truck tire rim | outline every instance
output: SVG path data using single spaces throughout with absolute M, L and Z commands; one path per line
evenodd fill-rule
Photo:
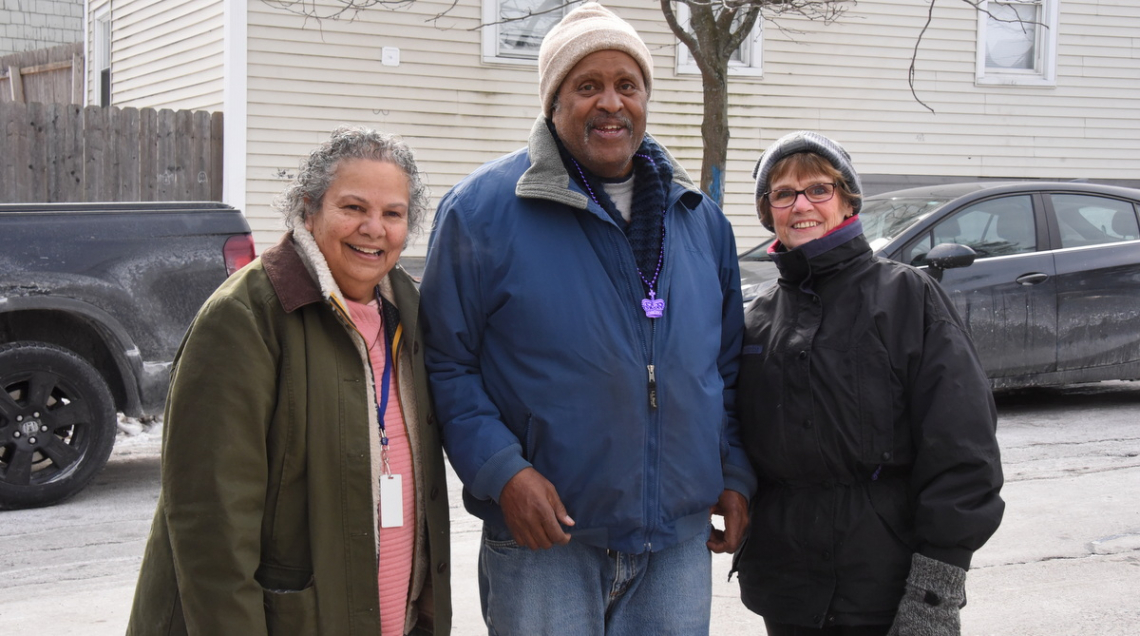
M 47 372 L 35 372 L 25 379 L 5 382 L 0 399 L 0 468 L 3 472 L 3 482 L 16 486 L 43 483 L 65 478 L 78 467 L 84 453 L 84 424 L 92 420 L 86 404 L 74 398 L 76 392 L 70 390 L 59 377 Z

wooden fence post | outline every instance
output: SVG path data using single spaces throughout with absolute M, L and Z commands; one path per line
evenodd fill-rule
M 107 173 L 105 150 L 105 130 L 106 122 L 105 109 L 94 106 L 89 106 L 83 109 L 84 150 L 83 155 L 83 201 L 93 202 L 106 200 L 104 189 Z
M 177 169 L 175 140 L 176 126 L 174 111 L 167 109 L 163 109 L 158 112 L 157 128 L 155 137 L 156 143 L 157 187 L 155 200 L 162 201 L 169 201 L 176 200 L 177 185 Z
M 12 202 L 17 201 L 17 181 L 20 175 L 17 166 L 21 157 L 20 136 L 24 129 L 21 115 L 22 105 L 6 103 L 0 103 L 0 142 L 6 150 L 0 153 L 0 202 Z
M 175 112 L 175 151 L 177 159 L 173 162 L 176 166 L 176 177 L 175 200 L 193 200 L 194 186 L 196 179 L 196 169 L 195 154 L 193 150 L 193 119 L 191 111 L 182 110 Z
M 119 163 L 119 183 L 118 200 L 127 201 L 142 201 L 141 174 L 140 165 L 141 147 L 140 130 L 141 122 L 139 109 L 127 107 L 120 110 L 119 115 L 120 119 L 117 141 L 117 152 Z
M 158 113 L 153 109 L 142 109 L 139 113 L 140 118 L 139 139 L 139 159 L 140 163 L 139 178 L 140 182 L 139 201 L 156 201 L 159 188 L 158 177 L 160 173 L 157 147 Z
M 48 125 L 46 107 L 40 103 L 35 102 L 27 104 L 29 129 L 28 166 L 26 177 L 29 186 L 28 195 L 30 201 L 49 200 L 48 183 L 46 166 L 49 154 L 47 140 L 47 131 Z

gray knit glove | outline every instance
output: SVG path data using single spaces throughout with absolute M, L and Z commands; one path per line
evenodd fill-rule
M 960 636 L 959 608 L 964 605 L 966 571 L 961 568 L 926 557 L 917 553 L 912 556 L 912 565 L 895 620 L 886 636 Z

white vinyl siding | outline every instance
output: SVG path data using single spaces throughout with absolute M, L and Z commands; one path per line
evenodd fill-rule
M 844 143 L 861 175 L 934 177 L 964 180 L 979 178 L 1137 179 L 1140 174 L 1140 74 L 1135 34 L 1140 32 L 1140 4 L 1129 0 L 1066 0 L 1058 6 L 1055 85 L 1028 90 L 1023 86 L 977 84 L 978 14 L 967 3 L 939 3 L 918 51 L 914 90 L 934 113 L 915 100 L 906 81 L 915 42 L 927 18 L 927 5 L 909 0 L 862 0 L 834 25 L 789 18 L 764 27 L 764 78 L 732 78 L 729 87 L 730 138 L 725 183 L 725 210 L 736 231 L 738 247 L 745 250 L 766 234 L 755 217 L 751 171 L 762 150 L 783 134 L 800 128 L 819 131 Z M 455 183 L 483 163 L 523 146 L 538 110 L 536 66 L 489 63 L 483 58 L 483 0 L 421 0 L 399 9 L 372 7 L 350 20 L 309 21 L 262 1 L 248 1 L 248 97 L 246 211 L 261 250 L 277 240 L 283 227 L 271 204 L 307 153 L 340 123 L 366 125 L 402 135 L 416 152 L 435 202 Z M 606 5 L 630 22 L 643 36 L 656 61 L 648 128 L 699 181 L 703 96 L 700 76 L 677 74 L 677 42 L 654 3 L 614 0 Z M 144 80 L 123 87 L 122 70 L 141 67 L 131 56 L 160 61 L 159 50 L 142 46 L 146 29 L 139 24 L 120 41 L 119 4 L 115 3 L 115 96 L 143 90 Z M 222 14 L 222 0 L 192 0 L 195 11 L 169 10 L 183 28 L 166 31 L 162 43 L 174 46 L 164 69 L 195 68 L 184 49 L 197 18 Z M 399 49 L 399 66 L 385 66 L 380 58 L 385 47 Z M 426 239 L 413 241 L 407 254 L 423 255 Z M 188 79 L 215 71 L 200 70 L 181 78 L 180 91 L 189 88 Z M 186 96 L 169 102 L 171 108 L 195 107 Z M 150 77 L 168 83 L 157 69 Z
M 278 240 L 282 227 L 278 214 L 270 205 L 297 169 L 299 160 L 340 124 L 365 125 L 401 135 L 414 150 L 435 202 L 457 181 L 483 163 L 522 146 L 538 109 L 536 66 L 487 65 L 482 62 L 480 33 L 481 5 L 474 1 L 455 7 L 436 26 L 426 20 L 450 7 L 450 3 L 419 0 L 412 7 L 397 10 L 377 8 L 362 12 L 354 22 L 328 21 L 303 27 L 303 19 L 259 2 L 249 4 L 247 217 L 255 229 L 259 249 Z M 386 66 L 380 61 L 384 47 L 399 48 L 399 66 Z M 408 254 L 423 254 L 427 238 L 413 241 Z M 425 235 L 430 226 L 430 217 L 424 223 Z
M 505 65 L 482 60 L 481 3 L 469 0 L 449 11 L 437 28 L 426 20 L 447 8 L 451 3 L 419 1 L 401 10 L 375 9 L 362 12 L 355 23 L 326 21 L 299 31 L 302 19 L 260 3 L 250 3 L 249 48 L 249 147 L 247 216 L 256 230 L 259 249 L 277 240 L 282 224 L 270 204 L 296 170 L 299 159 L 340 123 L 367 125 L 402 135 L 415 152 L 436 201 L 454 184 L 481 164 L 524 146 L 539 109 L 537 68 L 533 65 Z M 650 106 L 649 131 L 670 149 L 695 180 L 699 180 L 701 149 L 700 128 L 702 95 L 700 77 L 678 77 L 673 70 L 676 40 L 664 23 L 659 7 L 628 0 L 606 4 L 638 28 L 656 57 L 655 84 Z M 758 147 L 754 134 L 743 131 L 731 141 L 728 189 L 735 201 L 730 213 L 741 228 L 756 227 L 748 175 Z M 400 48 L 400 66 L 384 66 L 380 59 L 383 47 Z M 426 239 L 413 242 L 406 253 L 416 255 L 424 253 Z
M 1064 2 L 1058 28 L 1058 86 L 1028 94 L 1021 88 L 975 84 L 977 13 L 969 5 L 939 5 L 917 55 L 917 95 L 936 111 L 932 114 L 911 96 L 906 73 L 927 9 L 908 0 L 863 0 L 835 24 L 786 19 L 787 30 L 765 29 L 764 77 L 730 80 L 730 139 L 725 181 L 725 207 L 742 250 L 767 234 L 755 218 L 751 170 L 762 149 L 784 133 L 799 129 L 815 129 L 844 143 L 862 174 L 938 176 L 965 179 L 981 177 L 1130 179 L 1138 173 L 1140 86 L 1132 37 L 1140 25 L 1140 9 L 1122 0 L 1109 7 L 1091 0 Z M 481 0 L 463 0 L 434 24 L 427 21 L 451 4 L 420 0 L 404 10 L 370 9 L 353 23 L 328 21 L 301 29 L 302 20 L 261 3 L 250 3 L 250 53 L 249 216 L 260 228 L 259 246 L 275 239 L 281 225 L 269 205 L 304 154 L 340 122 L 364 124 L 402 134 L 415 150 L 437 201 L 452 185 L 482 163 L 523 146 L 538 109 L 536 68 L 484 62 L 480 24 L 484 6 Z M 682 163 L 694 180 L 699 180 L 703 94 L 700 77 L 676 73 L 676 41 L 655 3 L 617 0 L 606 4 L 639 30 L 657 60 L 648 128 Z M 381 65 L 382 47 L 400 48 L 400 66 Z M 411 245 L 408 254 L 423 254 L 425 240 Z
M 113 31 L 113 105 L 122 106 L 216 111 L 223 110 L 223 4 L 217 0 L 116 0 L 112 7 Z
M 763 142 L 767 144 L 796 127 L 813 128 L 846 144 L 860 173 L 938 175 L 958 177 L 1073 178 L 1129 179 L 1140 169 L 1140 157 L 1134 151 L 1140 141 L 1140 121 L 1133 116 L 1140 104 L 1140 66 L 1135 63 L 1134 35 L 1140 26 L 1140 6 L 1125 0 L 1116 0 L 1111 7 L 1104 2 L 1071 0 L 1062 5 L 1058 33 L 1058 86 L 1031 93 L 1017 87 L 974 85 L 976 14 L 968 5 L 941 6 L 919 49 L 915 85 L 918 96 L 936 111 L 931 114 L 911 97 L 906 79 L 915 39 L 925 20 L 926 8 L 906 0 L 860 2 L 843 21 L 829 26 L 796 23 L 804 32 L 792 41 L 774 29 L 767 30 Z

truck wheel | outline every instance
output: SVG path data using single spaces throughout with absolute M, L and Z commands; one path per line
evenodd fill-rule
M 0 345 L 0 509 L 44 506 L 62 501 L 83 489 L 106 464 L 112 449 L 117 429 L 116 411 L 107 384 L 93 366 L 69 350 L 47 343 L 25 341 Z

